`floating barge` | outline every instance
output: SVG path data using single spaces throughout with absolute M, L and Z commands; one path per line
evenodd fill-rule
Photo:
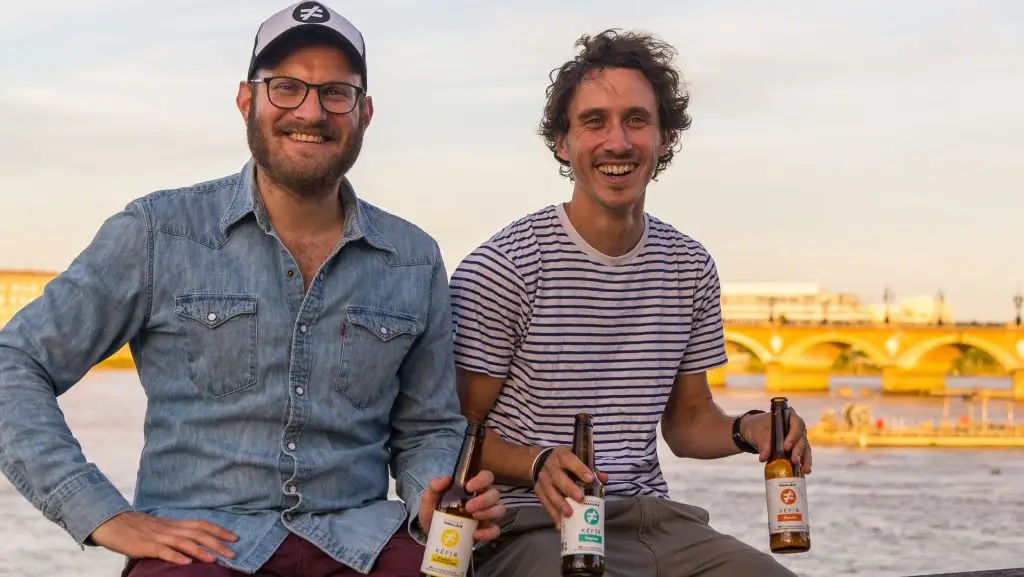
M 923 421 L 912 425 L 905 425 L 900 418 L 895 423 L 881 419 L 872 419 L 869 408 L 862 404 L 847 404 L 838 415 L 832 410 L 826 411 L 819 422 L 808 426 L 808 438 L 813 446 L 840 446 L 866 448 L 884 447 L 891 448 L 951 448 L 974 449 L 1024 449 L 1024 425 L 1017 423 L 1013 416 L 1013 402 L 1009 402 L 1006 421 L 989 421 L 988 416 L 988 395 L 981 395 L 982 415 L 980 420 L 974 420 L 973 411 L 954 420 L 949 417 L 949 395 L 946 399 L 942 418 Z

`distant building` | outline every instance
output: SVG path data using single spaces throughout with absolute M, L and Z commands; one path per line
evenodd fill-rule
M 43 294 L 46 284 L 58 275 L 54 272 L 23 270 L 0 270 L 0 328 L 6 325 L 19 310 Z M 129 368 L 133 366 L 133 360 L 128 347 L 124 346 L 101 364 L 113 368 Z
M 837 293 L 828 291 L 823 285 L 817 283 L 785 282 L 774 283 L 756 282 L 743 282 L 731 283 L 723 282 L 721 302 L 723 317 L 728 321 L 766 321 L 771 319 L 805 323 L 812 322 L 861 323 L 884 322 L 887 306 L 883 303 L 862 303 L 859 295 L 850 293 Z M 936 323 L 940 318 L 945 322 L 954 322 L 951 308 L 948 301 L 944 301 L 941 306 L 937 298 L 926 295 L 895 300 L 889 303 L 888 310 L 889 320 L 894 323 Z
M 824 319 L 837 323 L 866 322 L 884 322 L 886 306 L 882 303 L 863 304 L 857 294 L 829 292 L 822 284 L 794 282 L 723 282 L 721 302 L 723 317 L 728 321 L 765 321 L 772 317 L 795 322 L 820 322 Z M 0 271 L 0 327 L 6 324 L 17 311 L 42 294 L 46 284 L 56 276 L 55 272 L 39 271 Z M 940 303 L 936 297 L 921 295 L 892 301 L 889 306 L 890 321 L 894 323 L 934 323 L 939 319 Z M 954 322 L 952 310 L 947 299 L 942 304 L 942 321 Z
M 14 315 L 18 311 L 33 300 L 42 295 L 45 285 L 56 276 L 56 273 L 41 271 L 22 271 L 14 270 L 8 271 L 0 270 L 0 327 L 4 326 Z

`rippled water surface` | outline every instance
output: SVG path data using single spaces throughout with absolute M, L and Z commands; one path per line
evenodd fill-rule
M 809 480 L 813 550 L 808 554 L 781 558 L 786 565 L 805 577 L 856 575 L 882 577 L 1024 566 L 1024 451 L 916 450 L 861 450 L 818 447 L 815 451 L 814 471 Z M 141 439 L 144 397 L 134 373 L 92 373 L 60 402 L 89 459 L 97 463 L 129 499 L 132 494 Z M 766 516 L 762 470 L 755 457 L 744 455 L 716 461 L 698 462 L 677 460 L 662 446 L 663 463 L 674 497 L 709 509 L 714 527 L 767 551 Z M 81 551 L 63 531 L 43 519 L 4 479 L 0 479 L 0 575 L 26 577 L 76 576 L 93 577 L 118 575 L 122 558 L 102 550 Z M 942 401 L 893 400 L 871 401 L 874 415 L 920 419 L 942 414 Z M 732 413 L 766 405 L 768 396 L 756 389 L 715 391 L 721 405 Z M 839 409 L 849 401 L 824 395 L 791 397 L 794 407 L 813 422 L 827 408 Z M 995 405 L 988 410 L 991 418 L 1006 418 L 1003 407 Z M 957 401 L 950 406 L 954 416 L 966 408 Z

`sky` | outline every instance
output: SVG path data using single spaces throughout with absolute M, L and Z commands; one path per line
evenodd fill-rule
M 672 165 L 648 190 L 646 210 L 703 243 L 715 258 L 723 282 L 812 282 L 877 303 L 888 285 L 898 298 L 943 291 L 958 320 L 1006 321 L 1014 315 L 1012 295 L 1022 287 L 1024 127 L 1024 3 L 1007 1 L 871 0 L 854 2 L 690 0 L 654 1 L 644 6 L 607 1 L 509 2 L 377 0 L 370 2 L 326 2 L 361 28 L 367 41 L 369 90 L 376 109 L 361 156 L 350 176 L 361 198 L 420 225 L 440 242 L 449 273 L 469 251 L 521 215 L 570 198 L 571 187 L 536 133 L 550 71 L 573 56 L 576 37 L 611 27 L 651 31 L 675 46 L 690 91 L 693 122 Z M 265 0 L 61 0 L 23 4 L 5 0 L 0 27 L 0 198 L 0 268 L 62 269 L 86 246 L 103 220 L 140 195 L 233 174 L 248 160 L 244 126 L 234 101 L 259 22 L 288 4 Z

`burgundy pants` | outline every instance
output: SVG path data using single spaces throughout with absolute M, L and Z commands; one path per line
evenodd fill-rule
M 255 577 L 351 577 L 362 576 L 357 571 L 336 561 L 309 542 L 293 534 L 289 534 L 285 541 L 266 563 L 256 572 Z M 418 577 L 424 551 L 423 547 L 404 531 L 400 531 L 385 545 L 368 577 Z M 122 573 L 122 577 L 240 577 L 248 575 L 220 565 L 194 561 L 189 565 L 179 565 L 156 559 L 131 559 Z

